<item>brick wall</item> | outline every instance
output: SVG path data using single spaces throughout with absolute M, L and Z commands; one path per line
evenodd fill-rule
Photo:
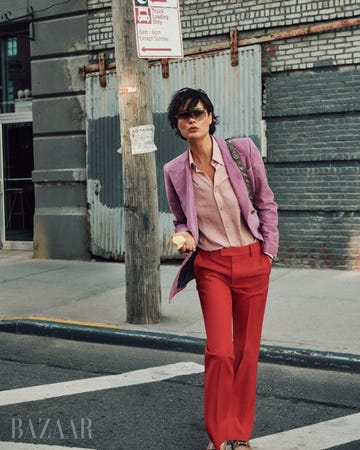
M 324 114 L 320 115 L 316 114 L 306 117 L 273 117 L 267 116 L 268 155 L 267 162 L 278 163 L 299 163 L 313 161 L 354 161 L 358 159 L 360 136 L 360 121 L 359 114 L 355 112 L 353 113 Z
M 279 40 L 263 46 L 263 70 L 272 72 L 302 69 L 307 69 L 315 67 L 322 67 L 355 64 L 360 64 L 360 27 L 355 27 L 350 29 L 342 29 L 329 32 L 284 40 Z
M 360 152 L 359 148 L 360 136 L 360 68 L 351 65 L 339 67 L 318 68 L 314 70 L 294 71 L 286 71 L 264 76 L 264 85 L 266 96 L 264 103 L 264 113 L 267 123 L 268 155 L 267 165 L 269 180 L 279 202 L 281 243 L 279 256 L 281 265 L 343 268 L 352 269 L 357 268 L 359 260 L 360 210 Z
M 360 84 L 360 67 L 350 66 L 344 67 L 326 68 L 309 71 L 292 71 L 268 76 L 264 76 L 264 80 L 266 91 L 266 98 L 263 103 L 265 116 L 286 116 L 356 111 L 360 111 L 360 93 L 358 88 Z
M 88 29 L 89 49 L 93 51 L 99 50 L 99 53 L 105 49 L 112 49 L 114 45 L 113 40 L 112 15 L 111 12 L 111 0 L 88 0 L 89 17 L 88 20 Z M 111 52 L 111 58 L 114 58 L 114 52 Z
M 338 212 L 319 213 L 312 215 L 307 212 L 297 211 L 293 211 L 292 213 L 282 214 L 280 222 L 281 244 L 279 255 L 281 259 L 278 264 L 291 267 L 314 268 L 358 269 L 356 262 L 360 259 L 359 242 L 359 218 L 354 217 L 353 213 L 344 213 L 340 215 Z M 354 225 L 355 220 L 358 226 Z
M 105 8 L 111 8 L 111 0 L 88 0 L 88 7 L 89 11 L 93 10 L 97 10 Z
M 324 1 L 302 0 L 283 0 L 279 1 L 255 0 L 239 1 L 235 0 L 223 1 L 204 1 L 180 0 L 182 19 L 182 28 L 185 38 L 195 38 L 204 35 L 227 33 L 230 28 L 236 27 L 240 32 L 249 30 L 266 29 L 318 22 L 360 15 L 360 5 L 352 0 L 332 0 Z

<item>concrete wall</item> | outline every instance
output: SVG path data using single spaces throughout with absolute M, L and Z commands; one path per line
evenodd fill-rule
M 88 259 L 87 238 L 86 162 L 85 90 L 84 81 L 79 74 L 79 67 L 88 63 L 88 21 L 86 0 L 78 0 L 48 8 L 50 2 L 37 0 L 32 3 L 35 11 L 35 40 L 31 43 L 34 149 L 34 165 L 33 180 L 35 184 L 34 251 L 34 256 L 39 258 Z

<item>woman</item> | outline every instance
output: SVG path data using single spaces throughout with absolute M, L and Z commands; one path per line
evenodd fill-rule
M 268 185 L 261 155 L 252 141 L 247 138 L 233 140 L 248 175 L 253 191 L 252 204 L 245 181 L 224 140 L 213 137 L 217 122 L 212 103 L 205 92 L 199 89 L 183 88 L 174 94 L 168 109 L 169 122 L 179 136 L 188 141 L 188 149 L 164 166 L 165 185 L 170 208 L 175 217 L 175 233 L 172 237 L 180 252 L 188 252 L 175 279 L 170 295 L 170 299 L 194 277 L 201 304 L 207 339 L 205 351 L 205 382 L 204 409 L 206 429 L 210 438 L 208 449 L 224 450 L 229 439 L 233 450 L 241 450 L 250 447 L 249 441 L 253 428 L 256 394 L 256 376 L 261 333 L 272 260 L 276 256 L 278 245 L 277 206 L 272 192 Z

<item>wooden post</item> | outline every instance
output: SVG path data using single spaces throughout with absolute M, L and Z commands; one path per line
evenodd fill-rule
M 161 315 L 160 261 L 158 222 L 158 206 L 155 155 L 154 151 L 140 154 L 133 154 L 131 144 L 129 128 L 153 124 L 149 68 L 148 61 L 137 57 L 135 25 L 134 26 L 133 0 L 112 0 L 112 8 L 116 63 L 119 92 L 119 102 L 121 141 L 121 149 L 123 164 L 123 180 L 125 231 L 125 261 L 127 322 L 137 324 L 146 324 L 159 322 Z

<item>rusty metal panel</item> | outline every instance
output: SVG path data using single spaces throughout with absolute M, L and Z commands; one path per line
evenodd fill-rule
M 230 49 L 215 54 L 169 61 L 169 78 L 163 78 L 161 64 L 151 66 L 151 76 L 155 133 L 157 177 L 159 204 L 159 237 L 160 253 L 163 258 L 173 258 L 179 256 L 170 243 L 170 236 L 173 231 L 173 217 L 168 208 L 163 179 L 163 165 L 186 149 L 186 142 L 175 136 L 168 124 L 167 109 L 171 97 L 175 91 L 185 86 L 204 89 L 208 93 L 214 104 L 216 114 L 221 118 L 215 135 L 221 137 L 250 136 L 259 146 L 261 138 L 261 65 L 260 46 L 251 46 L 239 49 L 239 66 L 231 66 Z M 91 252 L 95 255 L 115 259 L 124 259 L 124 232 L 121 155 L 117 153 L 120 143 L 120 132 L 116 73 L 106 73 L 106 87 L 101 87 L 98 76 L 88 76 L 86 80 L 88 168 L 89 238 Z

